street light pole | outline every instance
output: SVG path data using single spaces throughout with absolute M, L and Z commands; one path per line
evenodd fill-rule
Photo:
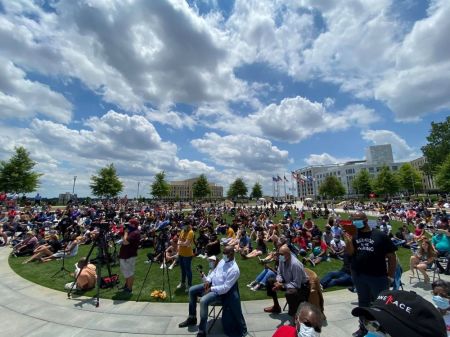
M 77 176 L 74 176 L 73 181 L 73 186 L 72 195 L 74 195 L 75 184 L 76 182 Z
M 411 174 L 411 178 L 412 182 L 413 190 L 414 195 L 416 195 L 415 186 L 415 182 L 412 172 Z
M 138 181 L 137 188 L 137 199 L 139 199 L 139 195 L 140 185 L 140 181 Z

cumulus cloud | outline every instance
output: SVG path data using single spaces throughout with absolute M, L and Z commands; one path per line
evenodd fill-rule
M 70 122 L 72 115 L 72 104 L 61 94 L 50 89 L 47 85 L 27 79 L 24 71 L 14 65 L 12 62 L 0 57 L 0 110 L 2 111 L 0 118 L 13 118 L 26 119 L 39 114 L 56 121 L 66 123 Z
M 354 160 L 359 160 L 357 159 L 348 157 L 338 158 L 331 155 L 327 153 L 323 153 L 321 154 L 311 154 L 305 159 L 305 163 L 308 165 L 322 165 L 335 164 L 342 163 Z
M 418 150 L 408 145 L 406 141 L 394 132 L 387 130 L 367 130 L 360 133 L 363 139 L 375 145 L 391 144 L 393 149 L 394 159 L 397 161 L 409 161 L 417 158 L 421 155 Z
M 197 150 L 208 155 L 215 162 L 225 167 L 244 168 L 248 170 L 263 171 L 273 171 L 282 167 L 289 163 L 288 151 L 282 150 L 275 146 L 268 140 L 247 135 L 228 135 L 222 137 L 215 133 L 206 133 L 204 138 L 192 140 L 191 143 Z
M 378 85 L 376 89 L 376 98 L 385 101 L 399 120 L 416 120 L 426 114 L 450 108 L 450 77 L 442 74 L 450 74 L 450 47 L 448 41 L 448 36 L 450 32 L 450 1 L 433 1 L 428 17 L 415 23 L 413 27 L 396 50 L 396 63 L 394 68 L 387 72 L 386 76 Z

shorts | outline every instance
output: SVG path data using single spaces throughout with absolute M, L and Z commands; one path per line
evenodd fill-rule
M 130 257 L 132 258 L 124 259 L 120 259 L 120 269 L 125 278 L 128 278 L 133 276 L 135 272 L 135 269 L 136 257 Z

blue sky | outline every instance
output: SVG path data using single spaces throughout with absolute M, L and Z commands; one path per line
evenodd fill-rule
M 170 180 L 189 178 L 204 172 L 211 181 L 227 186 L 238 177 L 243 177 L 249 187 L 259 181 L 267 194 L 271 193 L 272 176 L 284 174 L 307 165 L 334 163 L 363 158 L 366 146 L 391 143 L 396 161 L 406 161 L 419 157 L 432 121 L 441 122 L 450 112 L 450 76 L 450 52 L 448 38 L 450 31 L 450 2 L 445 0 L 368 0 L 328 1 L 310 0 L 292 1 L 144 0 L 0 1 L 0 130 L 4 141 L 0 151 L 0 159 L 10 158 L 15 146 L 25 146 L 37 163 L 36 170 L 44 174 L 39 192 L 50 197 L 72 190 L 73 177 L 77 176 L 76 192 L 81 196 L 90 195 L 89 178 L 102 167 L 114 162 L 125 185 L 124 195 L 136 196 L 139 181 L 141 194 L 147 195 L 155 173 L 164 170 Z

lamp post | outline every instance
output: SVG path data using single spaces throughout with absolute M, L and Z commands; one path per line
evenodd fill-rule
M 72 195 L 74 195 L 74 191 L 76 182 L 77 176 L 74 176 L 73 179 L 73 186 Z
M 138 181 L 137 188 L 137 199 L 139 199 L 140 184 L 140 181 Z
M 413 190 L 413 194 L 416 195 L 415 186 L 415 181 L 412 171 L 411 173 L 411 177 Z

